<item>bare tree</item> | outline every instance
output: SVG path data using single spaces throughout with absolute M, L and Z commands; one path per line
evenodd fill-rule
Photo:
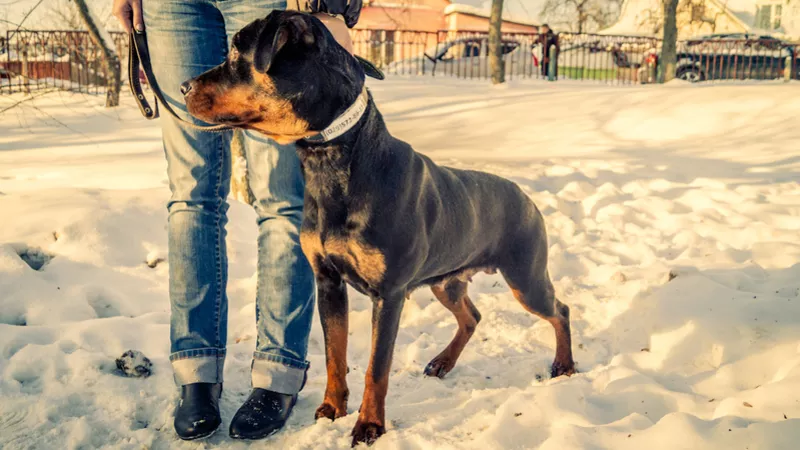
M 70 0 L 55 0 L 48 4 L 45 19 L 47 23 L 59 24 L 56 26 L 60 29 L 79 30 L 84 28 L 83 25 L 84 23 L 77 9 L 72 5 Z
M 663 0 L 664 14 L 663 41 L 661 55 L 659 59 L 660 69 L 660 77 L 662 82 L 667 82 L 671 80 L 675 77 L 675 73 L 677 60 L 677 9 L 679 0 Z
M 107 94 L 106 95 L 106 107 L 111 107 L 118 106 L 121 86 L 120 60 L 114 49 L 114 43 L 99 20 L 94 17 L 85 0 L 72 0 L 76 7 L 77 12 L 87 29 L 92 42 L 101 50 L 102 60 L 106 77 Z
M 71 30 L 84 30 L 84 23 L 72 0 L 46 0 L 41 6 L 43 12 L 39 15 L 36 28 L 48 29 Z M 112 10 L 113 2 L 102 0 L 88 0 L 96 19 L 99 21 L 98 26 L 105 29 L 117 29 L 116 23 L 113 19 Z
M 490 19 L 490 23 L 488 39 L 489 65 L 491 76 L 492 84 L 499 84 L 504 82 L 504 61 L 502 55 L 502 22 L 503 0 L 492 0 Z
M 593 31 L 604 28 L 612 24 L 617 17 L 619 12 L 620 0 L 546 0 L 541 12 L 542 18 L 557 28 L 565 29 L 580 33 Z

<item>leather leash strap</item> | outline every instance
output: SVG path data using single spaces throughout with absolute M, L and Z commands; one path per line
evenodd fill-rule
M 213 132 L 228 130 L 232 128 L 226 125 L 197 125 L 179 117 L 164 98 L 153 73 L 149 50 L 147 43 L 146 32 L 135 31 L 130 34 L 129 45 L 129 56 L 128 67 L 129 85 L 141 112 L 146 119 L 151 120 L 159 118 L 159 102 L 168 113 L 185 126 L 198 130 Z M 139 69 L 140 65 L 150 87 L 154 94 L 154 108 L 151 107 L 143 92 L 139 77 Z

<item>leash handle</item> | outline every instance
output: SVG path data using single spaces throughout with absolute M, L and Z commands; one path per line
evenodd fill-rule
M 201 126 L 187 121 L 178 116 L 165 99 L 158 85 L 152 70 L 151 60 L 145 32 L 132 31 L 129 38 L 129 58 L 128 65 L 129 85 L 139 108 L 144 117 L 150 121 L 159 117 L 159 101 L 164 109 L 178 121 L 187 127 L 198 130 L 213 132 L 225 131 L 232 128 L 226 125 L 215 125 Z M 140 65 L 155 97 L 153 101 L 155 108 L 151 107 L 143 91 L 139 77 L 139 69 Z

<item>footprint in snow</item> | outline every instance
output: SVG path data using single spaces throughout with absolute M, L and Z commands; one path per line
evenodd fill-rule
M 40 271 L 53 259 L 55 255 L 46 252 L 40 248 L 29 246 L 25 244 L 12 245 L 18 256 L 30 267 L 34 270 Z

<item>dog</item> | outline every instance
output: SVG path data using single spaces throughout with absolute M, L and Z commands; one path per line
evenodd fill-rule
M 189 113 L 206 122 L 255 130 L 281 143 L 295 142 L 306 184 L 300 244 L 314 272 L 318 291 L 318 307 L 325 338 L 327 383 L 323 401 L 314 417 L 334 419 L 347 415 L 346 351 L 348 336 L 348 302 L 346 284 L 373 299 L 372 348 L 358 420 L 352 432 L 352 446 L 362 442 L 370 444 L 385 432 L 385 400 L 393 351 L 404 301 L 418 287 L 430 286 L 435 297 L 454 314 L 459 327 L 451 343 L 425 367 L 424 374 L 441 378 L 451 371 L 482 317 L 466 292 L 469 280 L 474 273 L 500 271 L 523 308 L 553 325 L 557 344 L 551 376 L 570 375 L 575 371 L 571 348 L 569 308 L 555 297 L 547 269 L 547 238 L 542 214 L 515 183 L 487 173 L 441 167 L 390 134 L 365 85 L 366 74 L 381 79 L 381 73 L 340 46 L 318 19 L 300 12 L 275 12 L 244 27 L 233 39 L 229 58 L 222 64 L 181 85 Z

